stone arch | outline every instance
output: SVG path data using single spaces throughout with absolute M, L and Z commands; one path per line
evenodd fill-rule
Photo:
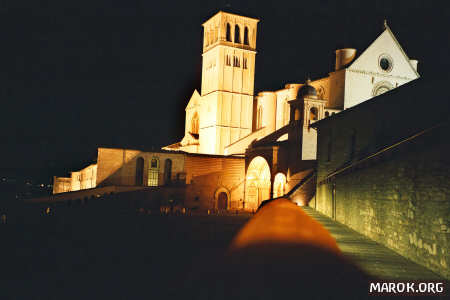
M 234 42 L 237 43 L 241 43 L 240 33 L 240 29 L 239 25 L 236 24 L 235 26 L 234 33 Z
M 218 209 L 226 209 L 226 210 L 230 208 L 230 204 L 231 200 L 230 193 L 228 189 L 224 187 L 221 187 L 216 190 L 214 195 L 215 203 L 215 208 Z M 226 196 L 225 202 L 224 200 L 223 196 Z
M 232 42 L 231 35 L 231 27 L 229 23 L 227 23 L 226 26 L 226 41 L 231 42 Z
M 386 81 L 382 81 L 375 84 L 375 85 L 372 91 L 372 95 L 375 96 L 381 95 L 382 94 L 394 88 L 394 87 L 390 82 Z
M 249 45 L 249 39 L 248 37 L 249 31 L 247 26 L 245 26 L 244 31 L 244 45 Z
M 286 178 L 285 174 L 284 174 L 280 172 L 275 175 L 273 185 L 273 198 L 281 197 L 282 196 L 286 194 L 287 181 Z
M 257 156 L 252 159 L 247 169 L 246 177 L 245 192 L 245 198 L 244 209 L 254 210 L 258 208 L 262 201 L 270 199 L 271 183 L 271 173 L 269 165 L 266 159 L 261 156 Z

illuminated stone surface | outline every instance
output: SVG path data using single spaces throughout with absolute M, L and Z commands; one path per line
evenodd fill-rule
M 167 146 L 165 150 L 179 150 L 196 153 L 219 154 L 243 154 L 252 141 L 262 139 L 290 123 L 290 106 L 288 102 L 296 99 L 298 90 L 309 82 L 286 84 L 284 88 L 276 91 L 262 91 L 254 95 L 255 57 L 256 51 L 256 36 L 258 20 L 223 12 L 219 12 L 204 23 L 202 83 L 200 95 L 195 89 L 186 109 L 185 135 L 180 143 Z M 368 48 L 359 54 L 357 50 L 349 48 L 336 50 L 336 62 L 334 70 L 326 77 L 314 80 L 310 83 L 317 91 L 317 99 L 326 101 L 323 105 L 312 99 L 305 101 L 306 108 L 302 117 L 305 126 L 301 143 L 303 159 L 316 159 L 316 132 L 307 130 L 307 126 L 314 121 L 310 116 L 310 109 L 317 109 L 316 120 L 351 107 L 389 90 L 419 77 L 417 70 L 417 60 L 409 59 L 388 26 L 385 24 L 385 29 Z M 192 135 L 192 121 L 196 117 L 199 121 L 198 137 Z M 248 45 L 244 44 L 244 28 L 249 28 Z M 383 68 L 379 63 L 388 59 L 390 63 L 389 68 Z M 239 25 L 240 38 L 236 40 L 234 28 Z M 227 24 L 229 24 L 230 35 L 227 41 Z
M 367 273 L 380 279 L 415 280 L 442 280 L 443 278 L 424 267 L 413 262 L 401 256 L 390 249 L 378 243 L 373 241 L 342 224 L 333 220 L 309 207 L 303 207 L 303 210 L 325 227 L 336 240 L 339 248 L 343 254 Z
M 217 209 L 218 198 L 221 194 L 222 205 L 230 209 L 256 209 L 260 201 L 287 193 L 313 171 L 313 163 L 317 155 L 317 132 L 309 126 L 325 118 L 419 77 L 417 70 L 417 61 L 408 58 L 388 26 L 383 31 L 368 48 L 359 54 L 356 49 L 336 49 L 336 64 L 329 76 L 302 83 L 285 84 L 283 90 L 254 92 L 257 27 L 259 20 L 220 11 L 203 23 L 202 75 L 200 91 L 194 90 L 185 109 L 185 133 L 180 142 L 164 147 L 160 154 L 130 149 L 112 149 L 98 148 L 97 164 L 73 173 L 71 179 L 63 177 L 54 177 L 54 194 L 108 186 L 148 186 L 161 187 L 173 182 L 183 182 L 187 188 L 183 203 L 187 206 Z M 256 156 L 264 157 L 270 170 L 257 175 L 250 167 L 252 175 L 246 174 L 248 167 Z M 223 160 L 217 156 L 195 158 L 185 153 L 213 155 L 238 155 L 246 161 Z M 150 168 L 151 155 L 158 157 L 160 163 L 159 168 Z M 307 203 L 312 193 L 296 198 L 297 203 Z M 172 168 L 168 179 L 164 167 L 168 159 Z M 275 181 L 275 176 L 284 176 L 285 183 Z M 298 95 L 298 92 L 307 89 L 314 92 Z M 144 160 L 143 164 L 137 164 L 139 154 Z M 195 161 L 200 165 L 196 166 L 188 161 Z M 263 175 L 265 180 L 255 178 Z M 252 181 L 245 178 L 255 177 Z
M 314 125 L 318 128 L 317 190 L 315 202 L 309 203 L 312 207 L 404 256 L 448 278 L 450 277 L 450 243 L 448 230 L 450 210 L 450 145 L 448 141 L 450 104 L 435 93 L 442 83 L 419 80 L 413 85 L 395 90 L 363 103 Z M 432 114 L 423 114 L 423 99 L 427 99 L 427 105 L 439 108 Z M 405 107 L 409 107 L 405 114 Z

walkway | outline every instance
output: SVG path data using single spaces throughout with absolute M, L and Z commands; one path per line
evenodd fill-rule
M 303 207 L 306 213 L 322 224 L 331 234 L 335 238 L 338 245 L 345 256 L 349 258 L 362 269 L 368 273 L 381 279 L 414 280 L 442 280 L 442 277 L 434 273 L 426 268 L 411 261 L 401 256 L 395 252 L 380 244 L 375 242 L 344 225 L 339 223 L 309 207 Z

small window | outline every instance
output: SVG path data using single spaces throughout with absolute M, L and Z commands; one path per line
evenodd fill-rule
M 240 62 L 238 57 L 234 56 L 233 66 L 236 67 L 240 67 Z
M 384 58 L 383 57 L 380 61 L 380 67 L 385 71 L 387 71 L 390 67 L 390 63 L 388 59 Z
M 244 58 L 243 61 L 243 68 L 246 69 L 247 69 L 247 58 Z
M 390 55 L 389 55 L 385 53 L 381 55 L 380 56 L 378 61 L 380 69 L 385 72 L 389 72 L 392 70 L 393 66 L 393 60 Z
M 227 66 L 231 66 L 231 59 L 230 55 L 226 55 L 226 64 Z
M 150 167 L 148 170 L 148 186 L 158 186 L 159 172 L 159 160 L 157 157 L 153 157 L 151 160 Z
M 263 109 L 262 106 L 259 106 L 257 112 L 257 121 L 256 128 L 258 129 L 262 128 Z
M 235 25 L 234 41 L 236 43 L 241 43 L 240 36 L 240 29 L 238 25 Z
M 197 112 L 196 112 L 192 118 L 191 123 L 191 131 L 189 131 L 193 134 L 198 134 L 199 132 L 199 118 Z
M 244 43 L 245 45 L 249 45 L 248 32 L 248 27 L 246 26 L 244 30 Z
M 318 109 L 316 107 L 312 107 L 310 110 L 310 120 L 314 121 L 318 120 Z
M 154 157 L 151 161 L 151 168 L 157 168 L 158 166 L 158 160 L 155 158 Z
M 227 23 L 226 26 L 226 41 L 232 42 L 230 41 L 232 41 L 231 38 L 231 28 L 229 23 Z

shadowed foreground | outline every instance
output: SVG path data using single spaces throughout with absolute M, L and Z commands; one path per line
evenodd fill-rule
M 197 265 L 199 261 L 211 263 L 227 247 L 239 228 L 249 217 L 248 215 L 238 216 L 163 216 L 151 215 L 137 216 L 133 214 L 93 214 L 88 211 L 73 211 L 60 216 L 42 217 L 26 225 L 9 224 L 1 226 L 3 255 L 2 256 L 0 299 L 137 299 L 174 299 L 176 290 L 184 283 L 186 273 Z
M 59 215 L 27 219 L 24 225 L 10 224 L 1 226 L 4 253 L 2 260 L 0 299 L 268 299 L 368 299 L 368 281 L 372 278 L 348 260 L 348 251 L 343 255 L 335 240 L 326 229 L 297 206 L 283 198 L 267 204 L 248 222 L 250 215 L 218 216 L 170 216 L 103 213 L 86 210 L 69 210 Z

